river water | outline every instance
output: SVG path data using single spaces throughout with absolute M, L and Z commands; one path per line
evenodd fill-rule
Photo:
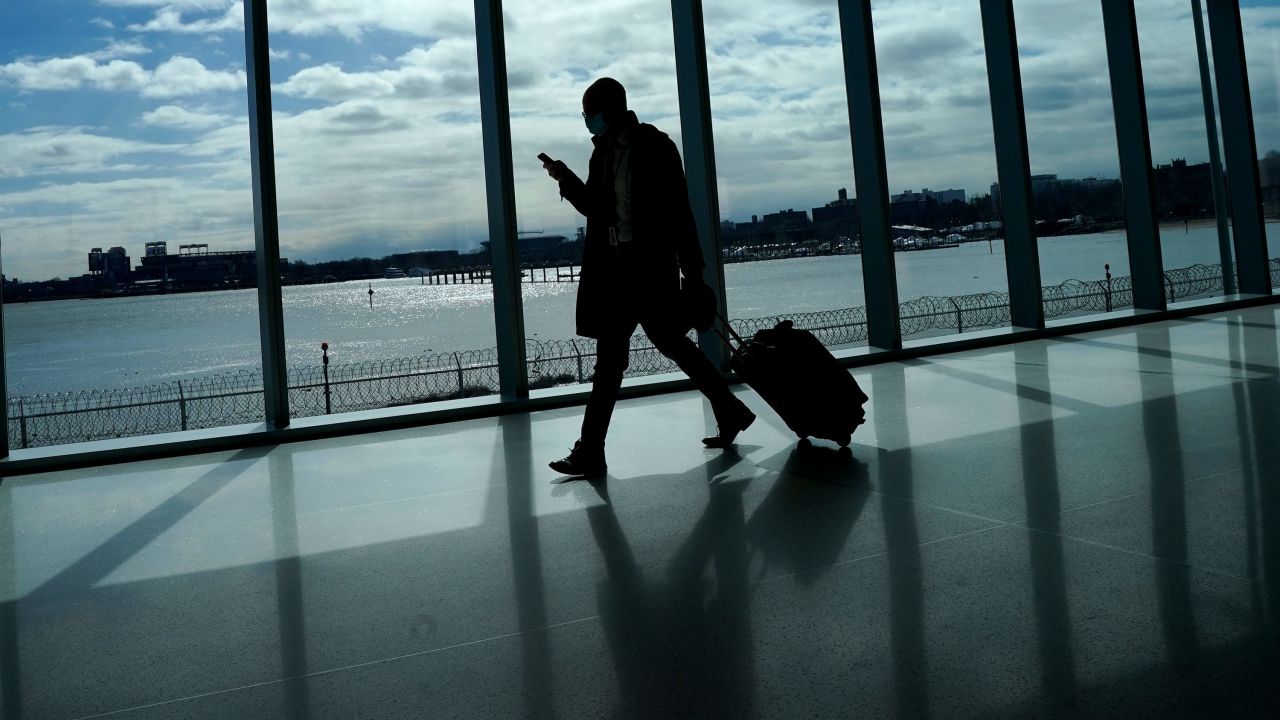
M 256 290 L 14 304 L 4 307 L 9 394 L 17 395 L 139 386 L 260 367 Z M 422 286 L 416 278 L 288 287 L 284 291 L 287 356 L 290 366 L 319 365 L 321 341 L 329 341 L 331 362 L 339 364 L 493 347 L 491 288 L 487 285 Z M 730 312 L 734 317 L 747 318 L 843 308 L 863 305 L 860 256 L 835 256 L 734 264 L 725 267 Z M 896 254 L 900 299 L 905 301 L 926 295 L 960 295 L 1007 288 L 1002 242 L 965 244 L 958 248 Z M 1041 239 L 1042 282 L 1048 286 L 1068 279 L 1101 280 L 1107 262 L 1116 277 L 1129 274 L 1124 232 Z M 536 340 L 572 338 L 575 283 L 524 284 L 525 333 Z M 1219 262 L 1216 229 L 1210 224 L 1165 227 L 1161 238 L 1166 269 Z M 374 289 L 372 308 L 367 290 Z

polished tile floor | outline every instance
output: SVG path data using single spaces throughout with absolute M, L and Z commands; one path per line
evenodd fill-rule
M 564 482 L 544 466 L 575 438 L 579 409 L 6 480 L 0 488 L 0 697 L 2 718 L 819 718 L 1280 717 L 1280 310 L 1259 309 L 856 370 L 873 403 L 849 455 L 822 443 L 802 448 L 750 390 L 737 390 L 762 416 L 731 453 L 703 451 L 697 441 L 711 425 L 704 401 L 688 393 L 624 402 L 615 417 L 605 482 Z

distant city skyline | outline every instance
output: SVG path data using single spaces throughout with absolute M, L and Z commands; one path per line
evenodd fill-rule
M 241 4 L 237 0 L 49 0 L 38 3 L 5 3 L 0 13 L 0 213 L 4 269 L 9 276 L 51 278 L 83 264 L 88 247 L 130 246 L 156 240 L 249 250 L 253 241 Z M 305 259 L 379 256 L 431 244 L 466 251 L 488 238 L 471 3 L 463 0 L 411 4 L 380 0 L 274 0 L 271 5 L 273 97 L 283 256 Z M 707 48 L 722 218 L 735 219 L 787 206 L 809 209 L 813 188 L 854 187 L 835 3 L 705 0 Z M 593 77 L 609 75 L 624 81 L 637 114 L 680 140 L 669 7 L 643 0 L 598 0 L 589 11 L 527 0 L 508 0 L 505 4 L 517 199 L 520 227 L 570 235 L 582 220 L 561 200 L 534 157 L 544 151 L 585 173 L 590 142 L 577 111 L 580 93 Z M 891 191 L 960 188 L 983 195 L 995 175 L 978 4 L 938 0 L 875 0 L 875 19 Z M 1115 178 L 1115 144 L 1099 9 L 1095 3 L 1021 0 L 1017 6 L 1033 171 Z M 1207 158 L 1188 3 L 1148 0 L 1137 3 L 1155 158 Z M 1260 152 L 1280 146 L 1280 54 L 1276 41 L 1280 0 L 1242 2 Z M 603 32 L 616 39 L 607 48 L 595 41 Z
M 787 207 L 764 207 L 742 218 L 720 217 L 721 226 L 745 225 L 757 220 L 763 222 L 771 215 L 801 213 L 811 222 L 820 222 L 815 212 L 845 203 L 856 204 L 857 198 L 850 193 L 848 188 L 841 187 L 834 190 L 830 197 L 816 200 L 810 199 L 797 206 Z M 992 183 L 985 192 L 969 195 L 965 190 L 951 189 L 937 191 L 927 188 L 917 191 L 908 189 L 900 193 L 890 193 L 891 206 L 900 203 L 911 203 L 931 199 L 940 204 L 957 201 L 969 204 L 989 198 L 996 190 L 998 183 Z M 190 245 L 171 240 L 139 242 L 141 251 L 129 245 L 86 248 L 87 267 L 90 272 L 95 266 L 94 251 L 105 252 L 119 247 L 131 258 L 141 258 L 152 253 L 152 246 L 172 247 L 176 251 L 185 253 L 190 247 L 193 252 L 224 252 L 235 249 L 204 243 Z M 427 239 L 418 245 L 388 252 L 320 258 L 291 258 L 305 263 L 364 258 L 377 259 L 397 254 L 447 251 L 459 249 L 443 247 Z M 1033 188 L 1048 180 L 1065 183 L 1085 181 L 1117 182 L 1119 178 L 1110 178 L 1093 176 L 1082 178 L 1064 178 L 1055 173 L 1032 175 Z M 67 271 L 46 277 L 24 277 L 5 272 L 6 279 L 28 282 L 73 278 L 86 274 L 83 256 L 79 271 Z M 573 238 L 584 229 L 581 225 L 565 232 L 544 232 L 548 236 Z M 479 246 L 461 249 L 462 253 L 482 251 L 489 244 L 486 239 Z M 1157 168 L 1168 168 L 1182 160 L 1174 158 L 1170 163 L 1157 163 Z M 536 234 L 543 231 L 521 231 L 522 235 Z M 1189 163 L 1203 167 L 1206 163 Z M 1206 183 L 1204 193 L 1210 193 Z

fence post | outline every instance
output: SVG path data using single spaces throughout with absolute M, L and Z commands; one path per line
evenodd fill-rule
M 21 447 L 24 449 L 28 448 L 28 434 L 27 419 L 25 415 L 25 398 L 20 397 L 18 401 L 19 418 Z
M 1110 271 L 1109 263 L 1104 265 L 1106 280 L 1106 287 L 1105 291 L 1106 295 L 1106 308 L 1107 312 L 1111 312 L 1113 310 L 1112 299 L 1112 275 Z
M 331 396 L 328 365 L 329 367 L 328 345 L 327 341 L 323 341 L 321 345 L 322 353 L 322 365 L 326 414 L 331 414 Z
M 948 299 L 955 309 L 957 324 L 957 333 L 959 334 L 964 332 L 963 325 L 962 311 L 954 297 Z
M 178 400 L 180 415 L 180 428 L 184 431 L 188 429 L 188 421 L 186 403 L 181 381 L 175 381 L 178 391 Z
M 462 364 L 458 353 L 454 351 L 453 356 L 455 360 L 455 364 L 457 369 L 458 395 L 459 398 L 463 397 L 464 393 L 464 373 Z
M 580 349 L 577 344 L 575 339 L 571 339 L 571 343 L 575 353 L 577 364 L 577 378 L 579 383 L 584 383 L 583 362 L 582 355 Z

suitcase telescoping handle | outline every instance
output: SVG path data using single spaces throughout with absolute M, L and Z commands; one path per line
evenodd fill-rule
M 719 336 L 732 354 L 741 358 L 745 355 L 744 349 L 746 342 L 732 327 L 726 319 L 716 311 L 711 327 L 712 332 Z

